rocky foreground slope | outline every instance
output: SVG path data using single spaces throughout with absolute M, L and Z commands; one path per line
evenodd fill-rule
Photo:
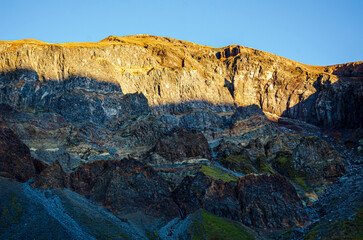
M 306 65 L 264 52 L 239 46 L 212 48 L 174 39 L 144 35 L 120 37 L 111 36 L 97 43 L 79 43 L 51 44 L 34 40 L 0 42 L 0 196 L 0 238 L 105 239 L 306 239 L 356 238 L 362 236 L 362 162 L 363 132 L 362 128 L 363 80 L 363 62 L 359 62 L 322 67 Z

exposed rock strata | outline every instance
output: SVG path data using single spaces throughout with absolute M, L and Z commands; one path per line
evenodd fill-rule
M 155 113 L 186 113 L 186 109 L 199 109 L 202 103 L 210 103 L 217 106 L 212 108 L 213 112 L 226 112 L 226 106 L 240 105 L 244 106 L 256 104 L 264 111 L 286 116 L 326 126 L 344 128 L 362 127 L 360 106 L 362 102 L 362 62 L 325 67 L 308 66 L 265 52 L 239 46 L 230 46 L 223 48 L 212 48 L 178 40 L 145 35 L 140 36 L 110 37 L 98 43 L 47 44 L 43 42 L 29 41 L 0 42 L 0 68 L 2 83 L 17 79 L 30 80 L 38 79 L 47 85 L 57 87 L 63 84 L 58 81 L 76 78 L 82 78 L 114 83 L 121 89 L 124 94 L 140 92 L 147 98 Z M 21 81 L 17 83 L 24 93 L 29 87 L 28 81 Z M 41 88 L 39 97 L 44 96 L 43 101 L 48 101 Z M 99 106 L 98 100 L 93 99 L 95 106 Z M 103 116 L 95 116 L 100 122 Z M 79 98 L 81 106 L 85 99 Z M 63 100 L 72 99 L 72 95 Z M 70 104 L 64 108 L 73 108 Z M 81 117 L 89 117 L 88 113 Z M 2 101 L 9 101 L 2 97 Z
M 165 159 L 167 163 L 171 164 L 176 162 L 180 162 L 188 158 L 202 158 L 211 159 L 212 155 L 210 147 L 207 140 L 202 132 L 194 130 L 176 129 L 161 137 L 152 150 L 155 153 L 159 155 Z
M 242 211 L 242 222 L 248 226 L 252 226 L 265 229 L 274 228 L 285 228 L 297 226 L 306 226 L 309 222 L 309 218 L 304 209 L 300 199 L 297 194 L 293 186 L 283 177 L 279 175 L 248 175 L 239 179 L 237 187 L 237 192 Z
M 33 187 L 37 188 L 46 189 L 65 188 L 69 186 L 69 177 L 63 170 L 59 162 L 55 161 L 53 164 L 43 170 L 32 185 Z
M 92 80 L 88 78 L 72 78 L 62 81 L 39 81 L 37 73 L 21 70 L 10 75 L 6 75 L 1 78 L 1 89 L 0 98 L 2 102 L 18 108 L 34 108 L 32 109 L 51 111 L 59 114 L 69 121 L 91 121 L 95 123 L 104 125 L 110 128 L 116 128 L 122 124 L 125 120 L 137 117 L 141 115 L 150 113 L 151 111 L 147 103 L 147 99 L 141 94 L 136 93 L 124 95 L 118 85 Z
M 0 121 L 0 175 L 24 182 L 34 177 L 33 187 L 53 190 L 49 191 L 31 190 L 53 202 L 52 191 L 72 192 L 61 188 L 69 188 L 104 206 L 118 216 L 138 223 L 147 235 L 172 219 L 168 224 L 169 234 L 173 236 L 174 227 L 199 234 L 200 230 L 193 232 L 184 226 L 199 227 L 197 216 L 222 221 L 214 216 L 198 209 L 202 208 L 216 215 L 243 222 L 255 229 L 272 231 L 308 225 L 309 221 L 300 199 L 309 205 L 313 204 L 323 192 L 350 168 L 352 163 L 340 146 L 339 151 L 345 159 L 331 146 L 335 143 L 318 128 L 304 121 L 325 127 L 325 133 L 334 136 L 335 141 L 343 141 L 346 147 L 358 149 L 351 154 L 359 154 L 362 122 L 362 62 L 323 67 L 308 66 L 264 52 L 238 46 L 232 46 L 216 49 L 178 40 L 144 35 L 145 36 L 110 37 L 98 43 L 49 44 L 31 40 L 0 43 L 0 117 L 6 122 Z M 348 134 L 330 128 L 345 128 Z M 290 118 L 300 119 L 299 124 Z M 323 205 L 320 211 L 327 211 Z
M 217 159 L 221 161 L 222 165 L 232 170 L 246 174 L 253 173 L 280 173 L 286 177 L 299 187 L 299 195 L 310 204 L 313 199 L 305 196 L 314 192 L 314 196 L 321 195 L 327 187 L 334 183 L 337 179 L 345 174 L 345 165 L 344 160 L 341 156 L 329 143 L 315 136 L 307 136 L 302 133 L 297 133 L 293 134 L 284 132 L 274 123 L 268 120 L 265 115 L 257 105 L 237 108 L 234 114 L 228 119 L 229 135 L 225 134 L 220 142 L 214 149 Z
M 150 217 L 168 220 L 179 216 L 179 212 L 177 206 L 173 201 L 166 182 L 161 178 L 157 174 L 152 168 L 141 163 L 133 159 L 122 159 L 124 160 L 104 161 L 99 161 L 88 163 L 78 168 L 77 171 L 71 174 L 71 188 L 75 191 L 81 194 L 89 197 L 93 200 L 107 207 L 116 214 L 123 215 L 130 215 L 145 214 Z
M 235 194 L 234 189 L 231 185 L 220 180 L 216 180 L 206 176 L 202 173 L 198 173 L 195 177 L 186 177 L 181 183 L 173 192 L 173 197 L 180 207 L 185 215 L 193 213 L 202 208 L 216 215 L 217 216 L 229 218 L 237 221 L 241 221 L 241 212 L 238 200 Z

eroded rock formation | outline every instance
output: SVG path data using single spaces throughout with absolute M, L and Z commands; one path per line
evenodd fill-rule
M 198 173 L 195 177 L 186 177 L 181 183 L 173 192 L 173 196 L 185 215 L 193 213 L 200 209 L 204 209 L 216 215 L 217 216 L 229 218 L 237 221 L 241 221 L 241 212 L 238 200 L 234 191 L 234 188 L 228 183 L 226 183 L 221 180 L 216 180 L 207 176 L 202 173 Z
M 238 198 L 240 202 L 242 211 L 242 221 L 249 226 L 254 226 L 258 228 L 287 228 L 293 226 L 303 226 L 309 224 L 309 218 L 302 205 L 301 201 L 292 185 L 283 177 L 279 175 L 248 175 L 239 179 L 237 189 Z
M 325 126 L 344 128 L 350 128 L 361 126 L 361 112 L 359 107 L 362 102 L 362 62 L 324 67 L 308 66 L 272 54 L 240 46 L 231 46 L 223 48 L 212 48 L 178 40 L 147 35 L 121 37 L 111 36 L 97 43 L 83 43 L 49 44 L 43 42 L 28 40 L 0 43 L 0 68 L 3 92 L 1 99 L 14 105 L 19 102 L 32 103 L 31 99 L 25 100 L 21 93 L 34 92 L 32 85 L 41 85 L 39 97 L 45 104 L 54 90 L 75 85 L 77 81 L 72 80 L 70 84 L 59 82 L 69 79 L 87 79 L 85 85 L 89 89 L 100 84 L 102 90 L 113 91 L 121 89 L 124 94 L 139 92 L 143 93 L 155 113 L 185 113 L 191 109 L 209 108 L 214 112 L 230 111 L 234 104 L 245 106 L 256 104 L 264 111 L 286 116 Z M 106 114 L 94 117 L 99 121 L 103 121 L 117 112 L 109 110 Z M 100 104 L 100 100 L 85 95 L 92 100 L 95 109 L 110 102 Z M 78 111 L 89 100 L 81 96 Z M 73 94 L 62 97 L 64 103 L 72 99 Z M 10 88 L 8 83 L 16 80 L 18 84 Z M 63 108 L 72 109 L 73 104 L 63 105 Z M 92 112 L 77 117 L 89 117 Z M 4 95 L 4 87 L 6 87 L 8 94 Z M 92 84 L 93 80 L 103 83 Z M 104 82 L 114 83 L 116 87 Z M 71 111 L 75 116 L 77 111 Z
M 93 219 L 111 218 L 120 226 L 128 228 L 126 235 L 143 239 L 163 236 L 167 239 L 185 239 L 203 235 L 237 232 L 246 236 L 258 230 L 258 238 L 271 237 L 287 229 L 306 226 L 312 221 L 305 211 L 307 206 L 325 211 L 320 197 L 329 201 L 329 209 L 334 206 L 330 186 L 340 186 L 339 182 L 359 172 L 362 132 L 363 62 L 352 63 L 323 67 L 309 66 L 264 52 L 240 46 L 213 48 L 173 39 L 144 35 L 120 37 L 111 36 L 97 43 L 50 44 L 34 40 L 0 42 L 0 118 L 0 176 L 23 182 L 34 179 L 15 189 L 22 199 L 33 198 L 40 201 L 36 206 L 64 226 L 64 236 L 101 236 L 104 230 L 98 230 L 103 223 L 89 229 L 89 216 Z M 4 197 L 12 202 L 0 206 L 0 238 L 12 234 L 4 229 L 17 217 L 16 224 L 27 222 L 28 218 L 19 221 L 20 205 L 12 198 Z M 111 238 L 125 237 L 113 228 Z M 92 203 L 103 206 L 111 212 L 105 213 Z M 89 215 L 74 209 L 91 209 Z M 356 190 L 354 200 L 361 199 Z M 0 178 L 0 184 L 10 181 Z M 210 229 L 211 224 L 218 227 Z
M 121 216 L 141 214 L 157 219 L 170 220 L 179 216 L 179 211 L 171 196 L 167 183 L 161 178 L 156 173 L 152 168 L 133 159 L 123 159 L 121 160 L 99 161 L 88 163 L 78 168 L 77 171 L 71 174 L 71 188 L 75 191 L 81 194 L 89 197 L 93 200 L 105 206 L 117 215 Z
M 34 165 L 33 159 L 31 157 L 29 148 L 24 144 L 12 130 L 8 127 L 4 121 L 0 117 L 0 170 L 1 176 L 15 179 L 19 181 L 24 182 L 31 178 L 36 176 L 36 169 Z

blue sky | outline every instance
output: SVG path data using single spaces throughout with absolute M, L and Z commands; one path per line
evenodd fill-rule
M 300 1 L 266 0 L 232 1 L 226 0 L 192 1 L 170 0 L 166 1 L 156 0 L 149 1 L 133 0 L 90 0 L 86 1 L 70 0 L 56 1 L 0 0 L 0 40 L 15 40 L 27 38 L 32 38 L 52 43 L 71 42 L 98 41 L 111 35 L 149 34 L 176 38 L 214 47 L 219 47 L 236 44 L 254 48 L 269 52 L 307 64 L 318 65 L 326 65 L 363 60 L 363 0 L 329 0 Z

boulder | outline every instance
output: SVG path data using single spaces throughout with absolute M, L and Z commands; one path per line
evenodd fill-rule
M 173 163 L 188 158 L 201 158 L 212 159 L 212 153 L 209 145 L 207 140 L 201 131 L 193 130 L 186 130 L 182 128 L 174 130 L 159 139 L 152 151 L 166 159 L 169 163 Z

